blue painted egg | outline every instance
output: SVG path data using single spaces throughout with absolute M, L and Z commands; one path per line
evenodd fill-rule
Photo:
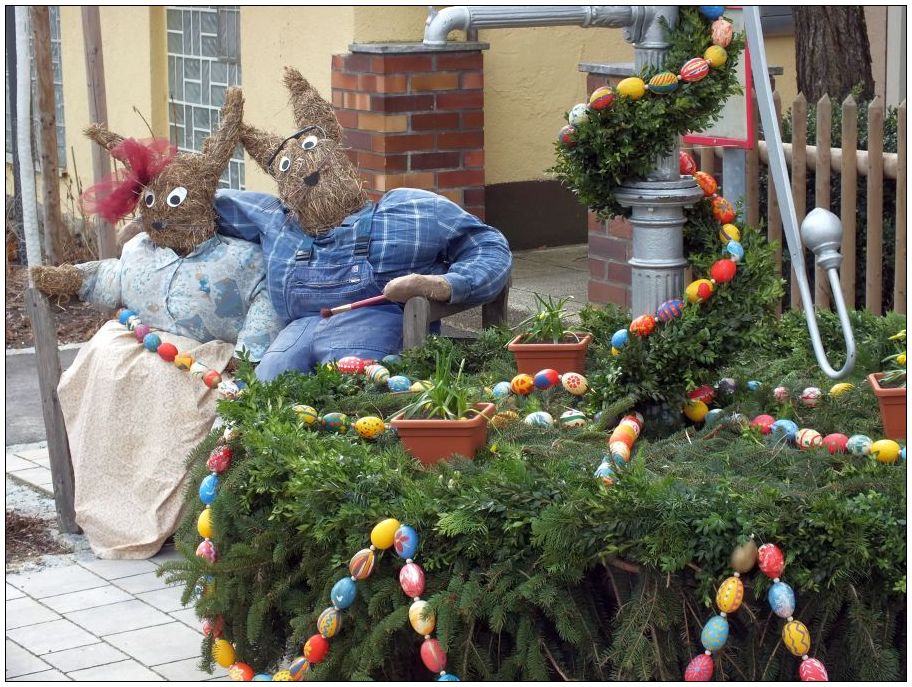
M 750 391 L 758 391 L 761 386 L 761 382 L 755 380 L 751 380 L 747 382 L 747 386 Z
M 724 6 L 698 6 L 700 14 L 709 20 L 713 20 L 717 19 L 723 15 L 725 8 Z
M 408 391 L 412 383 L 409 378 L 401 375 L 397 375 L 390 377 L 387 381 L 387 385 L 391 392 L 401 392 Z
M 770 588 L 768 592 L 768 601 L 773 612 L 781 618 L 788 618 L 794 615 L 795 607 L 795 596 L 794 592 L 790 586 L 783 582 L 776 582 Z
M 724 252 L 728 253 L 733 261 L 737 263 L 741 262 L 744 257 L 744 249 L 741 243 L 737 241 L 729 241 L 726 246 Z
M 548 368 L 541 370 L 533 376 L 533 382 L 536 389 L 541 390 L 547 390 L 559 384 L 561 380 L 560 374 L 556 370 Z
M 900 451 L 900 457 L 903 462 L 905 462 L 906 458 L 906 447 L 902 447 Z
M 458 677 L 452 674 L 448 673 L 442 673 L 435 681 L 462 681 Z
M 217 475 L 213 473 L 204 478 L 201 483 L 199 489 L 199 496 L 202 503 L 209 505 L 213 502 L 216 496 L 219 483 L 219 479 Z
M 616 467 L 620 468 L 624 468 L 630 459 L 629 452 L 628 448 L 628 454 L 623 453 L 618 451 L 612 451 L 610 457 Z M 607 457 L 603 457 L 603 461 L 607 459 Z
M 252 679 L 252 681 L 272 681 L 272 676 L 268 674 L 256 674 Z
M 724 410 L 716 408 L 709 411 L 706 415 L 704 419 L 705 424 L 705 428 L 708 429 L 717 424 L 722 418 L 723 420 Z
M 343 413 L 334 412 L 324 415 L 321 419 L 322 427 L 328 431 L 343 434 L 347 432 L 351 424 L 348 416 Z
M 684 302 L 679 299 L 671 299 L 661 304 L 656 311 L 656 318 L 663 322 L 667 322 L 675 318 L 679 317 L 683 314 Z
M 343 577 L 333 587 L 331 591 L 331 601 L 336 608 L 343 609 L 348 608 L 354 601 L 357 594 L 357 590 L 355 582 L 349 577 Z
M 729 625 L 727 619 L 717 615 L 712 617 L 706 624 L 701 633 L 701 642 L 706 650 L 713 652 L 717 651 L 724 646 L 727 640 L 729 632 Z
M 399 557 L 406 560 L 414 558 L 419 542 L 419 537 L 415 529 L 408 525 L 400 525 L 394 535 L 394 547 L 395 551 Z
M 799 429 L 796 423 L 790 420 L 784 419 L 780 420 L 776 420 L 772 425 L 771 430 L 772 438 L 778 441 L 785 437 L 790 442 L 794 442 L 797 436 L 798 430 Z
M 288 671 L 292 677 L 292 681 L 302 681 L 305 675 L 310 669 L 310 665 L 306 658 L 302 656 L 298 656 L 289 666 Z
M 868 455 L 873 444 L 873 441 L 865 435 L 859 435 L 854 435 L 849 438 L 846 446 L 849 452 L 853 455 Z
M 613 334 L 611 339 L 611 343 L 613 347 L 619 349 L 626 345 L 629 341 L 629 334 L 627 329 L 620 329 Z
M 603 457 L 603 461 L 594 472 L 594 476 L 601 479 L 607 484 L 613 484 L 615 477 L 615 472 L 611 465 L 607 462 L 605 462 Z
M 137 315 L 137 313 L 130 309 L 121 309 L 118 314 L 118 322 L 122 325 L 126 325 L 130 317 L 133 317 Z
M 511 384 L 507 381 L 501 381 L 494 385 L 491 394 L 492 398 L 499 400 L 508 397 L 511 393 Z
M 152 352 L 156 352 L 158 348 L 161 344 L 160 336 L 154 333 L 149 333 L 144 337 L 143 342 L 143 346 L 148 350 Z

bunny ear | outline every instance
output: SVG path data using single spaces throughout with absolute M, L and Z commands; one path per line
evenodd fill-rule
M 321 126 L 330 139 L 341 142 L 342 136 L 342 129 L 335 115 L 332 105 L 321 97 L 309 82 L 293 67 L 285 66 L 284 82 L 290 93 L 293 110 L 296 123 L 299 128 L 314 125 Z
M 120 135 L 110 131 L 103 124 L 93 123 L 83 130 L 84 135 L 110 152 L 115 147 L 125 139 Z
M 208 160 L 215 175 L 220 176 L 227 165 L 239 141 L 244 100 L 241 89 L 233 87 L 226 90 L 225 101 L 220 113 L 220 124 L 218 130 L 210 134 L 203 143 L 201 155 Z
M 273 172 L 269 169 L 269 162 L 274 152 L 283 140 L 280 136 L 260 130 L 247 124 L 242 124 L 240 128 L 240 141 L 247 152 L 266 174 L 272 176 Z

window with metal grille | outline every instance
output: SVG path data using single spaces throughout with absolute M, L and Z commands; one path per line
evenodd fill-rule
M 168 6 L 167 11 L 167 23 L 170 139 L 182 151 L 199 151 L 207 135 L 218 126 L 220 109 L 223 104 L 226 89 L 241 82 L 239 38 L 239 6 Z M 244 189 L 243 148 L 239 145 L 220 181 L 220 186 L 238 189 Z

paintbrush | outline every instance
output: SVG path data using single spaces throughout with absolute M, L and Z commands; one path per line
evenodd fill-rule
M 327 318 L 331 316 L 363 307 L 367 307 L 387 302 L 386 296 L 381 295 L 332 308 L 321 308 L 320 313 L 323 318 Z

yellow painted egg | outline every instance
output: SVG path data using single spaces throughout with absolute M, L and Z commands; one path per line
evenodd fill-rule
M 646 93 L 646 85 L 644 81 L 637 77 L 628 77 L 619 82 L 616 88 L 616 92 L 620 95 L 634 100 L 640 99 Z
M 700 422 L 704 420 L 709 411 L 708 406 L 703 401 L 695 400 L 689 400 L 684 406 L 683 411 L 687 418 L 694 422 Z
M 722 243 L 727 245 L 729 241 L 741 241 L 741 236 L 739 228 L 733 224 L 728 223 L 721 226 L 719 233 L 719 238 Z
M 613 347 L 611 349 L 611 355 L 614 356 L 620 355 L 619 354 L 620 351 L 617 348 Z
M 518 414 L 514 411 L 510 410 L 506 410 L 498 413 L 491 419 L 491 424 L 496 428 L 500 429 L 518 420 L 519 418 Z
M 320 417 L 316 409 L 308 405 L 295 405 L 293 409 L 299 420 L 304 424 L 310 426 L 317 422 Z
M 686 294 L 687 298 L 690 303 L 700 303 L 710 298 L 713 293 L 713 285 L 708 279 L 699 279 L 690 283 L 686 289 Z
M 295 681 L 289 670 L 283 670 L 279 671 L 272 676 L 272 681 Z
M 833 385 L 829 391 L 829 396 L 838 396 L 843 394 L 850 390 L 855 388 L 853 384 L 849 383 L 838 383 Z
M 713 45 L 705 50 L 703 57 L 713 68 L 722 66 L 727 60 L 727 54 L 724 48 L 719 45 Z
M 870 455 L 876 458 L 879 462 L 887 464 L 895 463 L 898 459 L 901 447 L 897 442 L 887 439 L 874 441 L 870 448 Z
M 216 663 L 225 668 L 226 668 L 235 662 L 235 651 L 231 643 L 223 639 L 218 639 L 213 643 L 212 652 L 212 656 Z
M 374 416 L 367 416 L 358 419 L 354 424 L 354 428 L 357 434 L 363 439 L 372 440 L 380 436 L 385 430 L 385 424 L 381 418 Z
M 899 354 L 896 358 L 896 360 L 897 364 L 901 366 L 905 366 L 906 362 L 906 353 L 904 352 Z
M 733 570 L 743 574 L 752 570 L 756 563 L 758 554 L 758 549 L 753 539 L 735 548 L 731 555 L 730 564 Z
M 197 526 L 198 532 L 203 539 L 211 539 L 213 535 L 213 529 L 211 521 L 211 509 L 207 506 L 201 513 L 198 518 Z
M 421 392 L 430 389 L 432 386 L 431 382 L 424 380 L 420 380 L 411 384 L 409 388 L 409 392 Z
M 432 633 L 436 624 L 436 618 L 435 613 L 431 611 L 427 601 L 419 600 L 413 602 L 409 608 L 408 613 L 409 621 L 415 632 L 424 637 Z
M 635 437 L 639 436 L 641 428 L 637 421 L 629 416 L 627 416 L 619 423 L 618 427 L 628 427 L 633 432 Z
M 584 376 L 575 372 L 566 372 L 561 377 L 561 381 L 563 388 L 573 395 L 578 396 L 585 394 L 588 389 L 588 382 Z
M 793 620 L 786 623 L 783 628 L 782 635 L 783 642 L 790 652 L 794 655 L 800 657 L 807 654 L 810 649 L 811 641 L 809 632 L 806 626 L 801 622 L 797 620 Z
M 744 588 L 743 584 L 739 578 L 732 576 L 724 581 L 720 586 L 717 592 L 716 601 L 719 610 L 727 613 L 731 613 L 737 610 L 740 606 L 742 602 L 744 594 Z
M 179 369 L 185 371 L 189 371 L 195 362 L 194 357 L 188 353 L 179 353 L 174 359 L 174 365 Z
M 397 520 L 392 518 L 388 518 L 375 525 L 371 532 L 371 541 L 374 546 L 379 549 L 387 549 L 393 546 L 396 531 L 400 526 L 401 523 Z
M 625 435 L 629 436 L 631 443 L 637 439 L 639 435 L 639 431 L 633 423 L 629 422 L 621 422 L 613 431 L 612 435 L 619 435 L 617 436 Z

